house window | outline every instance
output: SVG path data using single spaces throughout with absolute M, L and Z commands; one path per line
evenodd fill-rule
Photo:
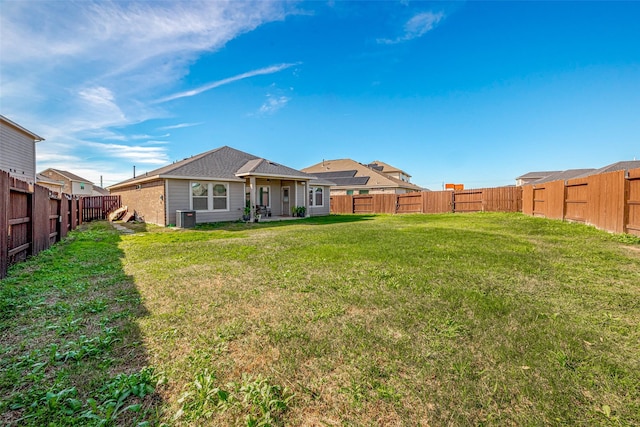
M 323 205 L 323 187 L 309 187 L 309 206 L 314 207 L 322 207 Z
M 227 187 L 222 184 L 213 184 L 212 198 L 213 196 L 213 210 L 227 210 Z
M 352 195 L 354 194 L 354 190 L 352 188 L 351 190 L 347 190 L 346 193 L 348 195 Z
M 228 188 L 226 184 L 220 183 L 211 183 L 195 181 L 191 183 L 191 207 L 195 210 L 205 211 L 228 210 Z
M 208 210 L 208 184 L 201 182 L 191 182 L 192 209 L 197 210 Z
M 369 194 L 369 190 L 359 190 L 359 194 L 362 195 L 364 195 Z
M 85 185 L 84 182 L 81 182 L 80 185 L 80 189 L 83 190 L 85 189 Z
M 265 186 L 263 187 L 259 187 L 258 196 L 258 205 L 263 206 L 270 207 L 270 188 L 269 186 Z

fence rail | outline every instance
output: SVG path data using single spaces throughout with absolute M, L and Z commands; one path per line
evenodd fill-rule
M 120 196 L 107 196 L 79 198 L 64 194 L 55 196 L 46 188 L 28 183 L 12 177 L 4 171 L 0 171 L 0 278 L 5 277 L 8 267 L 48 248 L 65 237 L 68 233 L 82 223 L 95 219 L 105 219 L 111 209 L 115 209 L 120 206 Z
M 469 190 L 443 191 L 430 191 L 399 194 L 340 195 L 331 197 L 331 214 L 374 213 L 401 214 L 408 213 L 435 213 L 458 212 L 496 211 L 507 212 L 519 212 L 522 208 L 522 189 L 518 187 L 498 187 Z
M 627 171 L 617 171 L 564 181 L 560 180 L 535 185 L 531 184 L 523 187 L 523 213 L 527 215 L 585 223 L 610 232 L 635 234 L 640 236 L 640 169 L 634 169 Z

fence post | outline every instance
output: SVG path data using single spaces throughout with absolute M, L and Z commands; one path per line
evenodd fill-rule
M 0 171 L 0 279 L 5 277 L 8 267 L 8 238 L 9 216 L 9 203 L 10 197 L 9 174 L 3 171 Z

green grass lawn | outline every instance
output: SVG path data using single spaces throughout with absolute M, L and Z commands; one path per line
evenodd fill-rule
M 640 240 L 631 236 L 611 235 L 586 226 L 509 214 L 337 216 L 279 223 L 215 224 L 187 231 L 138 226 L 136 235 L 119 235 L 105 223 L 95 223 L 60 244 L 12 270 L 0 284 L 0 425 L 372 425 L 640 425 Z

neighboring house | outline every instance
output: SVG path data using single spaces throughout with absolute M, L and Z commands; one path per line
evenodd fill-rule
M 35 142 L 44 141 L 43 138 L 1 115 L 0 116 L 0 169 L 7 171 L 12 176 L 18 178 L 33 185 L 36 181 L 36 151 Z
M 87 196 L 93 195 L 93 182 L 67 171 L 50 168 L 43 171 L 38 174 L 45 177 L 49 180 L 55 181 L 63 183 L 62 192 L 70 195 Z M 47 184 L 38 182 L 41 185 L 46 186 L 51 189 Z
M 636 160 L 631 161 L 622 161 L 611 164 L 598 169 L 589 168 L 583 169 L 573 169 L 562 171 L 540 172 L 531 172 L 522 176 L 517 178 L 517 185 L 536 184 L 540 184 L 553 181 L 562 180 L 567 180 L 575 178 L 582 178 L 594 175 L 621 170 L 627 171 L 630 169 L 640 168 L 640 161 Z
M 410 182 L 411 175 L 402 170 L 381 161 L 376 160 L 366 165 L 369 167 L 376 170 L 380 171 L 386 175 L 393 178 L 400 180 L 404 182 Z
M 540 184 L 560 180 L 567 180 L 587 175 L 593 173 L 594 169 L 572 169 L 564 171 L 556 172 L 552 173 L 548 175 L 543 178 L 533 181 L 532 181 L 527 184 Z
M 196 210 L 196 223 L 230 221 L 241 219 L 245 206 L 250 206 L 252 220 L 258 207 L 261 213 L 268 212 L 272 217 L 290 216 L 293 207 L 304 206 L 308 216 L 326 215 L 330 214 L 330 199 L 329 188 L 332 182 L 321 180 L 303 172 L 229 147 L 223 146 L 191 157 L 108 187 L 111 194 L 121 196 L 122 205 L 134 210 L 146 222 L 164 226 L 176 223 L 176 210 Z
M 640 168 L 640 160 L 633 160 L 631 161 L 622 161 L 614 163 L 593 171 L 590 173 L 582 175 L 581 177 L 599 174 L 621 170 L 627 171 L 633 169 Z
M 61 180 L 57 180 L 46 176 L 41 174 L 36 174 L 36 183 L 40 186 L 48 188 L 51 192 L 60 194 L 63 193 L 63 189 L 65 182 Z
M 96 185 L 93 185 L 93 188 L 91 196 L 106 196 L 110 195 L 109 191 L 104 188 L 101 187 Z
M 380 194 L 400 194 L 425 190 L 422 188 L 409 182 L 410 176 L 404 172 L 378 161 L 368 165 L 362 164 L 350 159 L 339 159 L 335 160 L 325 160 L 315 165 L 302 169 L 302 171 L 336 183 L 331 188 L 331 195 Z
M 535 172 L 530 172 L 520 176 L 516 178 L 516 186 L 522 186 L 533 182 L 534 181 L 540 180 L 550 175 L 558 173 L 563 171 L 539 171 Z

